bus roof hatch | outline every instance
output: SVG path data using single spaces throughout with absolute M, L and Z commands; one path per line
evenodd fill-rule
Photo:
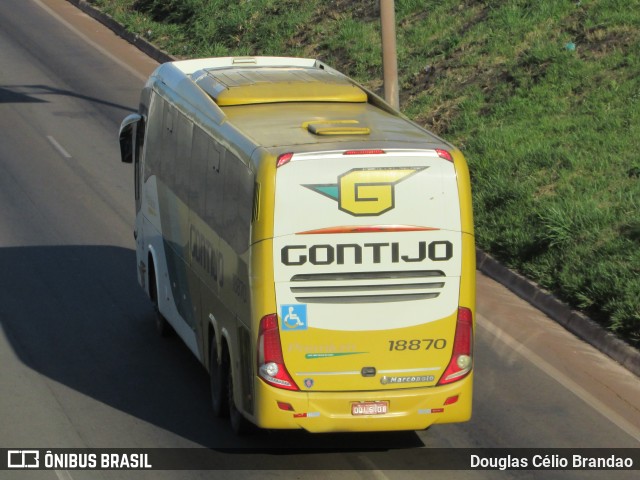
M 308 68 L 263 68 L 245 68 L 219 69 L 195 72 L 192 76 L 195 83 L 213 99 L 219 107 L 242 105 L 291 102 L 320 102 L 363 103 L 367 102 L 367 94 L 361 89 L 347 80 L 320 69 Z

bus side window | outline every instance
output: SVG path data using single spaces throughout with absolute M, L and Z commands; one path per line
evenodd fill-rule
M 206 180 L 206 186 L 205 213 L 204 218 L 206 223 L 217 233 L 222 236 L 224 235 L 223 228 L 223 216 L 225 208 L 223 205 L 223 192 L 224 186 L 227 180 L 227 175 L 225 169 L 226 162 L 225 151 L 216 141 L 210 138 L 208 145 Z
M 189 190 L 189 177 L 192 143 L 193 123 L 188 121 L 182 114 L 177 114 L 177 154 L 175 158 L 176 167 L 175 174 L 175 180 L 174 193 L 186 204 L 188 204 Z
M 255 178 L 250 169 L 238 158 L 227 151 L 225 158 L 224 211 L 224 226 L 222 230 L 224 238 L 232 247 L 236 253 L 242 253 L 248 248 L 250 237 L 250 228 L 252 217 L 254 201 L 253 194 Z
M 160 166 L 162 142 L 162 130 L 164 111 L 164 107 L 165 101 L 158 95 L 154 93 L 151 99 L 151 103 L 149 111 L 147 139 L 146 140 L 147 146 L 145 154 L 144 171 L 144 181 L 146 182 L 149 177 L 153 175 L 159 175 L 160 171 Z
M 159 153 L 160 159 L 160 170 L 158 175 L 163 182 L 173 190 L 175 186 L 175 182 L 176 150 L 177 146 L 176 135 L 176 118 L 177 112 L 175 106 L 165 102 L 164 108 L 163 121 L 161 149 Z
M 204 218 L 205 214 L 206 196 L 206 184 L 208 160 L 208 154 L 209 138 L 200 127 L 195 126 L 193 132 L 193 137 L 191 153 L 190 186 L 189 207 L 197 217 Z

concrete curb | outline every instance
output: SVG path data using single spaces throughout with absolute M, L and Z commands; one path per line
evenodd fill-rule
M 91 0 L 66 0 L 85 13 L 101 23 L 110 29 L 119 36 L 136 47 L 148 56 L 160 63 L 163 63 L 176 60 L 176 58 L 161 50 L 157 47 L 138 35 L 130 32 L 109 15 L 102 12 L 92 5 Z
M 604 329 L 600 325 L 581 313 L 573 310 L 554 296 L 526 278 L 502 265 L 492 257 L 479 249 L 476 249 L 477 261 L 477 267 L 480 271 L 501 284 L 560 324 L 569 331 L 607 355 L 640 378 L 640 352 Z M 128 31 L 110 16 L 96 9 L 89 0 L 66 0 L 87 14 L 112 30 L 116 34 L 135 46 L 150 57 L 161 63 L 175 60 L 176 58 L 161 50 L 143 38 Z

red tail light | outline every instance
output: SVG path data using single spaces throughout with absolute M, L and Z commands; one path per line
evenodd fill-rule
M 278 323 L 278 318 L 276 314 L 271 314 L 262 318 L 260 323 L 258 341 L 258 374 L 263 381 L 272 386 L 290 390 L 299 390 L 299 389 L 289 374 L 284 364 L 282 349 L 279 332 Z
M 383 154 L 387 153 L 384 150 L 380 149 L 364 149 L 360 150 L 348 150 L 344 152 L 343 151 L 343 155 L 368 155 Z
M 452 356 L 448 366 L 437 385 L 448 384 L 459 380 L 465 377 L 471 371 L 472 365 L 473 329 L 473 322 L 472 313 L 470 309 L 463 307 L 459 307 L 458 312 L 456 330 Z

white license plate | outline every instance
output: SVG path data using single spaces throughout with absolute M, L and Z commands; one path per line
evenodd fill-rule
M 352 415 L 377 415 L 389 413 L 388 412 L 389 401 L 376 401 L 374 402 L 362 402 L 352 403 L 351 406 Z

